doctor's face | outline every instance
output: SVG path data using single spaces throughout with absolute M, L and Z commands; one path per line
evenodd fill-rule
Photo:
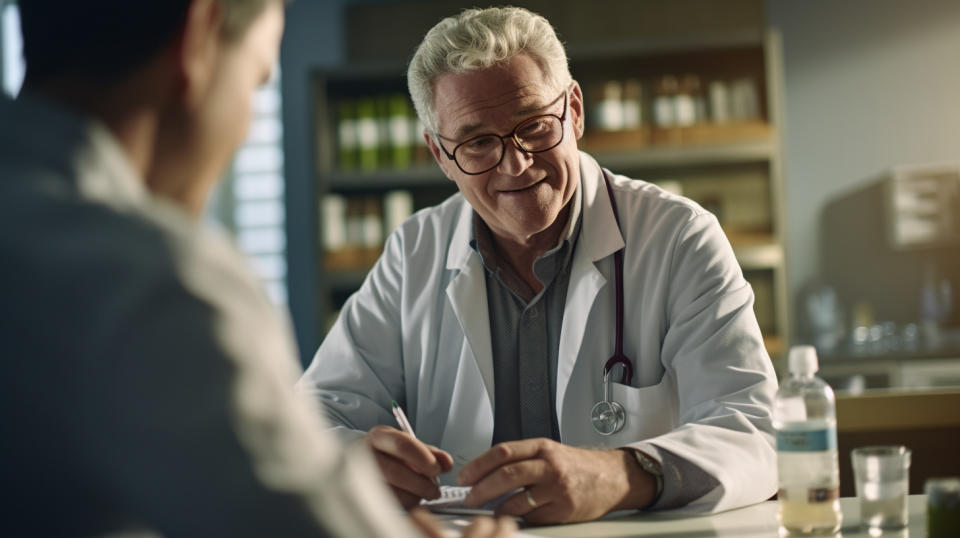
M 547 83 L 540 68 L 529 56 L 520 54 L 505 64 L 467 73 L 442 75 L 434 81 L 434 111 L 438 120 L 439 141 L 429 136 L 427 140 L 436 161 L 495 235 L 514 243 L 527 244 L 538 234 L 556 230 L 567 222 L 558 218 L 570 200 L 579 182 L 579 156 L 576 142 L 583 134 L 583 100 L 578 84 L 560 91 Z M 446 155 L 455 153 L 460 164 L 464 166 L 463 151 L 470 151 L 475 140 L 483 141 L 482 147 L 499 146 L 495 138 L 477 139 L 480 135 L 506 136 L 515 129 L 521 139 L 536 140 L 540 122 L 525 123 L 529 118 L 548 114 L 563 118 L 563 137 L 558 146 L 532 154 L 521 149 L 513 138 L 506 138 L 501 161 L 488 171 L 475 175 L 468 174 Z M 459 151 L 453 149 L 467 141 Z M 494 166 L 495 158 L 488 165 Z

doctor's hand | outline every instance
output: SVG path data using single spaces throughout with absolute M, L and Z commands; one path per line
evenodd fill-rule
M 421 499 L 437 499 L 440 495 L 439 487 L 435 482 L 436 476 L 453 468 L 453 459 L 447 452 L 421 442 L 409 434 L 388 426 L 380 425 L 371 429 L 365 436 L 366 443 L 373 451 L 380 469 L 401 505 L 407 509 L 417 506 Z
M 461 485 L 474 487 L 466 500 L 467 506 L 479 506 L 502 495 L 518 489 L 524 490 L 510 496 L 498 506 L 497 513 L 519 516 L 534 524 L 560 523 L 593 520 L 615 510 L 643 508 L 651 502 L 655 493 L 655 481 L 653 476 L 643 471 L 629 449 L 603 449 L 591 450 L 572 447 L 547 439 L 529 439 L 498 444 L 466 465 L 459 474 L 458 479 Z

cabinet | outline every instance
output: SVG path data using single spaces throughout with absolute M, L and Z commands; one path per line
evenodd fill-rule
M 717 215 L 756 294 L 755 307 L 771 356 L 780 356 L 790 335 L 785 273 L 780 133 L 781 57 L 778 35 L 764 30 L 763 1 L 739 0 L 719 7 L 713 2 L 686 0 L 674 2 L 600 2 L 602 10 L 584 12 L 583 2 L 522 3 L 552 20 L 568 49 L 572 74 L 584 90 L 588 128 L 579 146 L 615 172 L 654 182 L 696 200 Z M 401 190 L 405 206 L 414 210 L 439 202 L 456 191 L 421 147 L 401 140 L 412 149 L 391 153 L 397 139 L 374 134 L 402 130 L 389 122 L 403 114 L 383 103 L 406 93 L 404 62 L 428 28 L 442 16 L 456 11 L 446 3 L 428 2 L 420 4 L 361 6 L 348 10 L 347 38 L 351 59 L 350 68 L 318 73 L 313 78 L 316 113 L 317 182 L 320 195 L 320 237 L 331 241 L 331 226 L 363 228 L 355 206 L 385 207 L 383 200 Z M 320 309 L 328 323 L 349 294 L 358 287 L 378 248 L 372 241 L 346 264 L 337 249 L 321 243 Z M 354 218 L 339 224 L 323 206 L 333 198 L 333 211 L 343 211 L 342 200 L 353 201 Z M 373 27 L 390 28 L 379 43 L 362 30 Z M 622 21 L 644 21 L 642 34 Z M 369 146 L 372 139 L 380 140 L 376 159 Z M 358 124 L 344 128 L 342 119 L 354 117 Z M 345 136 L 366 142 L 342 143 Z M 684 10 L 695 9 L 701 12 L 693 18 Z M 381 208 L 381 224 L 390 211 Z M 603 24 L 617 22 L 612 31 Z M 387 20 L 404 23 L 383 26 Z

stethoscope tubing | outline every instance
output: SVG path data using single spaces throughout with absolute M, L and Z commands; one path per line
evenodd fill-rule
M 594 405 L 591 411 L 591 421 L 596 432 L 604 436 L 609 436 L 623 429 L 626 419 L 626 412 L 623 406 L 612 399 L 610 392 L 610 378 L 612 370 L 618 364 L 623 367 L 623 374 L 620 379 L 621 383 L 630 385 L 633 374 L 633 366 L 631 361 L 623 352 L 624 301 L 623 278 L 623 254 L 625 247 L 614 252 L 615 264 L 616 320 L 616 331 L 615 354 L 605 363 L 602 377 L 603 387 L 603 399 Z M 603 169 L 604 182 L 618 228 L 620 228 L 620 222 L 612 189 L 609 170 Z
M 624 301 L 623 270 L 624 263 L 623 256 L 624 247 L 614 252 L 615 264 L 615 281 L 616 303 L 615 312 L 616 318 L 615 331 L 615 353 L 606 363 L 604 367 L 604 375 L 608 375 L 614 366 L 620 363 L 624 368 L 624 375 L 621 379 L 621 384 L 630 385 L 633 374 L 633 367 L 632 362 L 623 352 Z M 608 194 L 615 220 L 620 230 L 620 221 L 609 177 L 610 173 L 607 169 L 603 169 L 604 183 Z

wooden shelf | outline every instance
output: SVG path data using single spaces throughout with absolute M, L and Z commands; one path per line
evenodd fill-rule
M 351 292 L 360 288 L 369 271 L 370 267 L 361 268 L 359 267 L 355 269 L 344 269 L 332 271 L 327 271 L 322 277 L 330 288 L 335 290 Z
M 446 186 L 453 185 L 434 162 L 426 165 L 419 165 L 404 169 L 387 169 L 359 172 L 333 172 L 325 176 L 326 183 L 331 191 L 349 191 L 354 190 L 403 188 L 416 187 Z
M 652 146 L 633 150 L 601 151 L 585 149 L 595 157 L 601 165 L 613 168 L 629 169 L 650 168 L 683 167 L 723 164 L 765 162 L 771 159 L 775 151 L 774 144 L 768 141 L 761 141 L 695 146 Z
M 731 231 L 726 234 L 731 243 L 738 261 L 744 270 L 767 269 L 774 269 L 780 267 L 783 262 L 784 258 L 782 245 L 777 242 L 772 234 L 766 233 L 748 233 Z
M 611 132 L 594 132 L 584 137 L 579 144 L 579 148 L 590 153 L 605 166 L 626 168 L 679 166 L 767 161 L 775 152 L 771 127 L 764 122 L 726 125 L 702 125 L 670 129 L 647 129 Z M 447 185 L 449 181 L 434 162 L 401 169 L 384 169 L 368 171 L 334 171 L 324 176 L 329 189 L 335 191 L 421 187 Z
M 925 427 L 941 428 L 948 427 L 960 427 L 960 415 L 955 411 L 960 405 L 960 391 L 940 390 L 911 391 L 892 389 L 871 391 L 860 395 L 840 395 L 837 399 L 838 429 L 846 432 L 900 429 L 917 429 Z
M 786 345 L 784 339 L 777 335 L 769 335 L 765 334 L 763 337 L 765 347 L 769 355 L 773 360 L 784 355 L 786 349 Z
M 366 272 L 378 259 L 382 251 L 382 247 L 353 247 L 334 250 L 327 250 L 323 253 L 325 270 L 329 274 L 336 274 L 342 272 L 350 273 L 360 271 Z
M 740 143 L 767 142 L 773 139 L 773 129 L 768 123 L 760 121 L 723 124 L 704 123 L 683 127 L 662 128 L 658 127 L 644 127 L 636 129 L 612 131 L 592 130 L 585 134 L 579 144 L 582 149 L 589 151 L 613 151 L 629 149 L 654 148 L 676 146 L 689 148 L 707 145 L 728 145 Z
M 580 149 L 589 153 L 605 166 L 631 169 L 737 163 L 766 162 L 775 155 L 776 149 L 772 128 L 766 122 L 723 125 L 700 125 L 667 129 L 655 128 L 609 132 L 595 131 L 584 136 L 579 145 Z

